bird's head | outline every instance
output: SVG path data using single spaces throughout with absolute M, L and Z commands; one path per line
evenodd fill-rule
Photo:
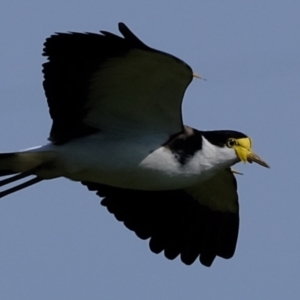
M 236 157 L 237 161 L 240 161 L 245 163 L 247 162 L 251 163 L 254 162 L 264 167 L 269 168 L 269 165 L 260 157 L 252 150 L 252 142 L 251 138 L 240 132 L 228 130 L 222 130 L 218 131 L 206 131 L 201 133 L 210 143 L 223 149 L 228 155 L 232 155 Z

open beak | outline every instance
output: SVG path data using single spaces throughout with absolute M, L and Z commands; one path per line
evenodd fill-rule
M 244 162 L 248 162 L 250 163 L 254 162 L 264 167 L 270 168 L 270 166 L 261 158 L 255 153 L 253 151 L 251 148 L 252 144 L 252 142 L 250 138 L 242 138 L 236 140 L 237 144 L 234 147 L 235 150 L 240 160 Z

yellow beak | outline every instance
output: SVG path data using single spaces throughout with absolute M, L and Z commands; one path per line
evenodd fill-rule
M 236 145 L 233 146 L 238 156 L 241 161 L 246 163 L 247 162 L 251 163 L 254 162 L 262 166 L 269 168 L 269 165 L 261 158 L 256 154 L 255 154 L 251 148 L 252 144 L 252 142 L 250 138 L 242 138 L 236 140 Z

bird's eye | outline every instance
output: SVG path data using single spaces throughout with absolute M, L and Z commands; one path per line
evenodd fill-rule
M 235 139 L 230 138 L 230 139 L 227 140 L 227 143 L 226 143 L 229 148 L 234 147 L 232 146 L 236 145 L 236 143 Z

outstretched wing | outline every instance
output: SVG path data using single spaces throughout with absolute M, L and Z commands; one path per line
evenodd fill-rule
M 179 254 L 183 263 L 190 265 L 200 256 L 200 262 L 206 266 L 210 266 L 216 256 L 231 258 L 235 251 L 238 234 L 239 221 L 237 187 L 235 178 L 230 170 L 225 170 L 201 185 L 195 186 L 187 190 L 163 191 L 139 191 L 122 189 L 93 183 L 83 183 L 91 190 L 97 190 L 100 197 L 104 197 L 101 204 L 128 228 L 133 231 L 142 239 L 150 239 L 150 249 L 155 253 L 163 252 L 168 259 L 175 259 Z
M 118 130 L 124 132 L 161 133 L 170 135 L 181 132 L 183 128 L 181 110 L 182 99 L 185 91 L 192 78 L 192 69 L 182 61 L 169 54 L 150 48 L 138 39 L 124 24 L 120 22 L 119 27 L 122 37 L 103 31 L 99 34 L 89 33 L 60 33 L 53 35 L 46 40 L 43 55 L 48 57 L 48 61 L 43 65 L 44 81 L 44 87 L 53 123 L 50 135 L 50 140 L 56 143 L 63 143 L 73 138 L 99 131 Z

